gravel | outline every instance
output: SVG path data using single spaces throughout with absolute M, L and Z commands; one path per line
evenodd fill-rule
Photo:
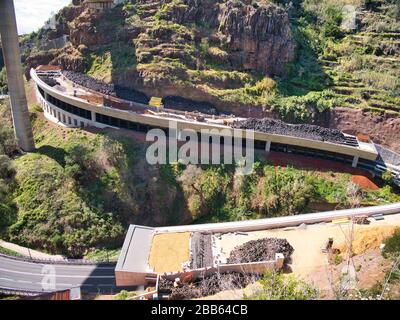
M 218 114 L 216 109 L 214 105 L 210 103 L 206 102 L 199 102 L 187 99 L 180 97 L 172 96 L 168 96 L 163 99 L 164 108 L 166 108 L 184 111 L 193 112 L 200 112 L 205 114 L 216 115 Z
M 84 74 L 72 71 L 64 70 L 62 72 L 65 77 L 71 81 L 77 84 L 89 89 L 103 94 L 112 96 L 127 100 L 145 104 L 147 104 L 149 100 L 146 95 L 138 91 L 116 85 L 112 84 L 108 84 L 93 78 Z
M 248 118 L 249 119 L 232 122 L 231 127 L 239 129 L 248 129 L 267 133 L 284 135 L 322 141 L 326 141 L 334 143 L 345 144 L 346 142 L 346 136 L 339 130 L 326 128 L 314 125 L 304 124 L 289 124 L 282 121 L 269 118 L 258 119 Z
M 230 255 L 227 260 L 227 263 L 233 264 L 238 263 L 243 263 L 264 261 L 275 260 L 275 253 L 282 253 L 284 256 L 286 261 L 289 259 L 294 250 L 293 248 L 286 239 L 272 238 L 266 238 L 262 239 L 249 241 L 239 246 L 236 246 L 230 253 Z

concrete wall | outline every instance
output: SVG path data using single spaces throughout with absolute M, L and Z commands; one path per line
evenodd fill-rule
M 276 260 L 256 262 L 233 264 L 222 264 L 215 267 L 202 268 L 181 272 L 166 273 L 162 274 L 152 273 L 146 273 L 122 271 L 115 270 L 116 282 L 116 286 L 132 286 L 145 285 L 149 282 L 145 278 L 155 278 L 159 275 L 170 280 L 175 280 L 176 278 L 192 280 L 219 272 L 220 273 L 234 272 L 246 274 L 262 274 L 267 270 L 280 270 L 283 266 L 284 262 L 284 258 L 283 254 L 277 253 L 275 259 Z
M 275 260 L 246 263 L 230 264 L 222 264 L 215 267 L 201 268 L 183 272 L 169 273 L 162 274 L 161 276 L 169 280 L 175 280 L 176 278 L 185 279 L 191 279 L 193 280 L 198 278 L 216 273 L 221 273 L 234 272 L 246 274 L 263 274 L 267 270 L 279 270 L 283 267 L 284 261 L 284 256 L 280 253 L 276 253 Z
M 115 273 L 116 285 L 122 287 L 136 286 L 145 285 L 149 282 L 145 279 L 147 278 L 155 278 L 157 277 L 157 273 L 146 273 L 134 272 L 120 271 L 116 270 Z
M 78 116 L 74 114 L 69 113 L 61 109 L 47 101 L 43 98 L 38 90 L 35 90 L 38 103 L 39 103 L 43 110 L 45 118 L 50 121 L 64 127 L 71 127 L 69 128 L 93 126 L 97 127 L 102 128 L 108 127 L 107 126 Z M 94 118 L 94 114 L 92 114 L 92 118 Z

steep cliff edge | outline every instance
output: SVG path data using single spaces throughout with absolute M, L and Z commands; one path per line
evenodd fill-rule
M 220 18 L 220 31 L 227 37 L 226 42 L 231 53 L 230 58 L 234 66 L 240 67 L 249 70 L 256 70 L 262 74 L 281 75 L 285 72 L 284 67 L 286 63 L 292 62 L 295 58 L 295 41 L 294 41 L 287 11 L 281 7 L 277 7 L 273 5 L 269 4 L 265 6 L 256 7 L 249 5 L 245 6 L 234 2 L 228 2 L 222 10 Z

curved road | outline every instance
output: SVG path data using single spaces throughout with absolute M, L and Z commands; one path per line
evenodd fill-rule
M 76 287 L 81 287 L 81 292 L 96 293 L 116 293 L 115 280 L 115 273 L 114 275 L 115 266 L 111 265 L 82 265 L 50 264 L 31 262 L 0 256 L 0 289 L 6 290 L 17 291 L 44 292 L 48 292 Z

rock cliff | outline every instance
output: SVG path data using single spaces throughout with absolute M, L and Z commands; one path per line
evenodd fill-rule
M 251 5 L 244 5 L 240 2 L 230 1 L 223 8 L 220 15 L 220 29 L 227 38 L 227 44 L 231 53 L 230 58 L 234 66 L 248 70 L 255 70 L 263 74 L 283 74 L 285 64 L 294 60 L 295 48 L 296 46 L 292 34 L 291 28 L 286 10 L 271 4 L 255 7 Z

